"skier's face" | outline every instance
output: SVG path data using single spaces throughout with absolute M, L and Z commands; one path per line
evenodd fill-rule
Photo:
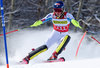
M 61 13 L 63 12 L 55 12 L 56 16 L 59 16 L 57 17 L 61 16 Z
M 62 9 L 60 8 L 54 8 L 55 15 L 57 16 L 61 16 L 62 12 Z

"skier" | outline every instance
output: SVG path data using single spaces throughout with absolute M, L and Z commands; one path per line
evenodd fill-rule
M 55 2 L 55 3 L 53 7 L 53 13 L 49 13 L 47 16 L 42 19 L 37 21 L 32 25 L 29 27 L 36 27 L 40 25 L 45 23 L 46 22 L 50 20 L 52 20 L 53 26 L 53 31 L 50 37 L 46 42 L 45 44 L 37 48 L 29 53 L 28 56 L 27 56 L 20 62 L 26 64 L 27 64 L 30 62 L 28 61 L 32 59 L 41 53 L 49 49 L 51 46 L 52 45 L 55 43 L 59 44 L 58 45 L 58 46 L 54 52 L 53 53 L 48 60 L 56 60 L 59 54 L 61 54 L 64 49 L 68 43 L 70 39 L 70 36 L 68 35 L 68 31 L 70 23 L 70 22 L 75 26 L 80 28 L 81 30 L 82 28 L 79 24 L 75 19 L 72 14 L 66 12 L 64 8 L 64 5 L 62 1 L 59 1 Z

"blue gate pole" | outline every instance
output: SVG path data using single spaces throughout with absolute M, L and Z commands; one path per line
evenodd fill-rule
M 9 68 L 8 58 L 7 47 L 6 36 L 5 25 L 4 16 L 4 12 L 3 8 L 4 10 L 3 5 L 3 0 L 0 0 L 1 7 L 1 11 L 2 21 L 2 25 L 4 37 L 4 42 L 5 48 L 6 60 L 7 68 Z

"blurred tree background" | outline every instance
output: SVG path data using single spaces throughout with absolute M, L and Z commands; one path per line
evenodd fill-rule
M 53 12 L 53 4 L 57 1 L 59 0 L 3 0 L 4 6 L 5 21 L 6 23 L 6 30 L 7 32 L 15 28 L 20 28 L 18 27 L 24 28 L 22 27 L 28 26 L 34 23 L 35 21 L 40 19 L 47 15 L 48 13 Z M 98 0 L 61 0 L 64 2 L 66 11 L 72 14 L 73 14 L 73 15 L 76 19 L 77 20 L 79 21 L 81 25 L 84 29 L 84 31 L 87 27 L 88 28 L 95 32 L 98 32 L 100 28 L 100 1 Z M 2 32 L 2 26 L 1 26 L 2 24 L 0 23 L 0 32 Z M 51 26 L 51 23 L 47 22 L 49 23 L 47 23 L 44 25 Z M 71 28 L 75 28 L 75 32 L 76 30 L 76 28 L 72 25 L 71 24 Z M 1 17 L 0 15 L 0 19 L 1 21 Z

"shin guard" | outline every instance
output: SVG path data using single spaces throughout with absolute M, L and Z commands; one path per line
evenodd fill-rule
M 47 50 L 48 49 L 46 45 L 44 45 L 39 47 L 33 51 L 30 52 L 28 56 L 30 60 L 32 59 L 41 53 Z
M 68 43 L 70 39 L 70 36 L 66 35 L 60 44 L 57 48 L 56 50 L 57 54 L 60 54 L 64 49 Z

